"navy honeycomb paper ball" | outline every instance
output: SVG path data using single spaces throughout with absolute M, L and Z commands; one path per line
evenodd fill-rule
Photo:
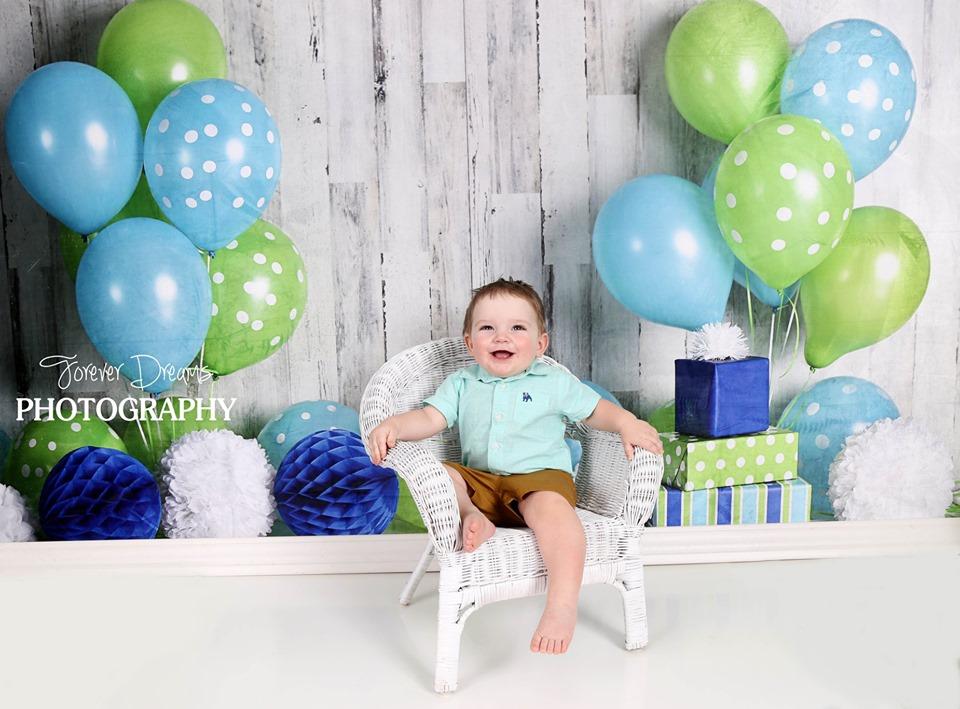
M 161 500 L 158 486 L 152 475 L 139 461 L 124 453 L 114 449 L 86 446 L 70 452 L 56 464 L 45 481 L 40 495 L 39 512 L 42 529 L 50 540 L 146 539 L 155 538 L 161 517 Z
M 285 456 L 277 472 L 274 485 L 274 493 L 279 514 L 285 523 L 298 535 L 342 535 L 381 534 L 395 516 L 399 495 L 399 484 L 394 470 L 373 465 L 358 435 L 347 430 L 333 429 L 314 433 L 300 440 Z

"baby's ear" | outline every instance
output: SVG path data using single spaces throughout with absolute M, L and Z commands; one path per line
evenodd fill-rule
M 549 345 L 549 336 L 547 332 L 541 332 L 541 333 L 538 339 L 538 356 L 544 354 Z

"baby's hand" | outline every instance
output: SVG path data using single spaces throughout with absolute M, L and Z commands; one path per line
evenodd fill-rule
M 389 417 L 371 431 L 369 438 L 370 455 L 372 462 L 379 466 L 388 453 L 389 449 L 396 445 L 398 432 L 399 428 L 396 423 L 395 417 Z
M 663 447 L 658 432 L 648 423 L 633 417 L 631 421 L 627 422 L 620 431 L 622 441 L 628 460 L 632 460 L 635 445 L 654 453 L 663 454 Z

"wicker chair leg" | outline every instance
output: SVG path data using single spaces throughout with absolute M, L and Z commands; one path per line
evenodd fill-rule
M 417 588 L 432 560 L 434 553 L 434 544 L 428 539 L 427 545 L 415 569 L 409 578 L 400 596 L 400 604 L 405 606 L 409 604 Z
M 630 650 L 642 648 L 648 644 L 648 631 L 646 609 L 645 592 L 643 580 L 643 568 L 641 562 L 633 562 L 618 576 L 616 585 L 622 594 L 624 611 L 625 627 L 625 649 Z
M 437 647 L 435 678 L 435 692 L 440 693 L 454 692 L 457 688 L 459 656 L 461 635 L 466 616 L 461 614 L 461 604 L 462 594 L 457 592 L 441 591 L 439 597 Z

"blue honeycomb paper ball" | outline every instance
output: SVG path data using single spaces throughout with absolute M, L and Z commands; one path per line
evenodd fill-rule
M 298 535 L 353 535 L 382 533 L 396 514 L 399 494 L 398 480 L 393 470 L 373 465 L 358 435 L 349 431 L 336 429 L 316 432 L 300 440 L 285 456 L 276 474 L 274 491 L 278 512 L 285 523 Z
M 146 539 L 155 537 L 159 526 L 162 508 L 158 485 L 149 471 L 138 461 L 125 453 L 114 449 L 86 446 L 70 452 L 53 467 L 42 488 L 39 504 L 40 525 L 50 540 Z
M 264 448 L 271 464 L 277 469 L 289 451 L 306 436 L 322 430 L 343 429 L 359 434 L 359 416 L 356 410 L 337 402 L 325 400 L 310 400 L 297 403 L 279 413 L 266 424 L 257 437 L 259 444 Z

